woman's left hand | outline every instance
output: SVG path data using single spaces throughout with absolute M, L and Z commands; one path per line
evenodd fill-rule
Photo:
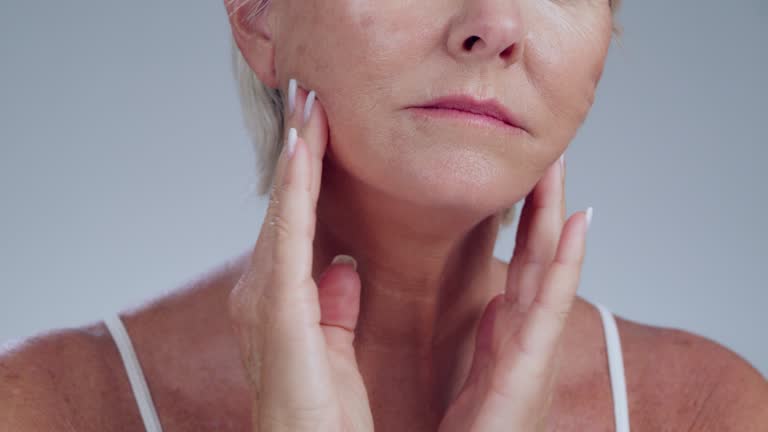
M 449 407 L 439 427 L 439 432 L 477 432 L 543 431 L 546 426 L 559 364 L 560 338 L 576 294 L 585 252 L 586 234 L 588 226 L 587 212 L 576 212 L 564 225 L 565 211 L 564 188 L 565 166 L 558 161 L 553 164 L 526 199 L 518 227 L 515 250 L 508 269 L 505 291 L 492 299 L 485 309 L 477 329 L 474 356 L 467 380 L 456 398 Z

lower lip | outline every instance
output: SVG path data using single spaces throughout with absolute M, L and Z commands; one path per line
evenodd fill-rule
M 454 120 L 459 120 L 466 124 L 477 126 L 485 127 L 502 128 L 509 132 L 521 133 L 525 131 L 518 127 L 509 124 L 496 118 L 485 115 L 453 109 L 432 107 L 411 107 L 410 109 L 415 113 L 421 116 L 426 116 L 430 117 Z

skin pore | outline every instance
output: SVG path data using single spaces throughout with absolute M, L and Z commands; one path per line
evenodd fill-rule
M 362 284 L 361 309 L 355 343 L 359 364 L 375 406 L 403 408 L 403 393 L 422 401 L 408 404 L 423 415 L 426 405 L 440 412 L 462 384 L 472 353 L 468 351 L 476 320 L 491 297 L 505 289 L 506 269 L 492 256 L 501 210 L 523 199 L 566 148 L 590 109 L 611 39 L 612 19 L 608 0 L 563 2 L 489 0 L 475 1 L 273 0 L 262 15 L 244 20 L 231 13 L 237 41 L 250 66 L 267 86 L 286 89 L 288 80 L 295 77 L 306 90 L 314 90 L 328 117 L 329 139 L 317 209 L 317 228 L 314 246 L 315 276 L 319 275 L 337 253 L 355 256 Z M 526 132 L 514 135 L 504 130 L 415 116 L 410 108 L 443 95 L 465 93 L 478 99 L 495 98 L 520 120 Z

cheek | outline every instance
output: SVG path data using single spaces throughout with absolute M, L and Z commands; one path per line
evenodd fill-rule
M 295 74 L 303 84 L 315 90 L 327 114 L 331 133 L 341 145 L 354 146 L 356 142 L 372 142 L 363 157 L 382 160 L 391 152 L 391 147 L 396 140 L 386 134 L 391 134 L 391 108 L 392 89 L 398 88 L 403 72 L 411 69 L 423 46 L 412 42 L 418 38 L 419 21 L 424 19 L 406 6 L 408 2 L 371 0 L 293 0 L 296 9 L 286 13 L 298 24 L 281 23 L 282 34 L 278 46 L 283 55 L 277 56 L 276 63 L 280 63 L 281 83 L 288 80 L 287 74 Z M 343 153 L 359 153 L 360 149 L 337 149 Z
M 337 84 L 353 86 L 365 84 L 374 85 L 383 79 L 392 79 L 393 73 L 401 67 L 403 55 L 407 55 L 408 50 L 416 35 L 407 29 L 416 28 L 413 23 L 419 19 L 401 2 L 370 0 L 291 0 L 291 10 L 285 13 L 285 21 L 280 23 L 279 60 L 284 69 L 300 71 L 308 83 L 326 84 L 329 90 L 335 89 Z
M 526 47 L 526 62 L 530 78 L 539 94 L 543 103 L 552 117 L 549 121 L 558 121 L 563 127 L 549 129 L 560 133 L 558 139 L 569 140 L 583 122 L 593 103 L 596 89 L 603 69 L 610 39 L 610 22 L 600 13 L 590 19 L 583 17 L 553 18 L 551 23 L 536 26 L 540 29 L 548 28 L 555 31 L 545 31 L 530 32 Z

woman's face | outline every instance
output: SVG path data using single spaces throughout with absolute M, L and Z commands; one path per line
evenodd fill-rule
M 289 78 L 296 78 L 307 90 L 315 90 L 326 112 L 330 131 L 329 149 L 335 165 L 357 179 L 392 196 L 409 201 L 444 208 L 460 208 L 491 213 L 521 200 L 569 144 L 590 110 L 611 39 L 612 17 L 608 0 L 272 0 L 268 15 L 275 57 L 268 58 L 245 47 L 248 62 L 271 62 L 278 85 L 285 90 Z M 471 124 L 465 120 L 434 117 L 409 107 L 426 103 L 440 96 L 466 94 L 478 99 L 495 99 L 520 120 L 523 130 L 506 127 Z

